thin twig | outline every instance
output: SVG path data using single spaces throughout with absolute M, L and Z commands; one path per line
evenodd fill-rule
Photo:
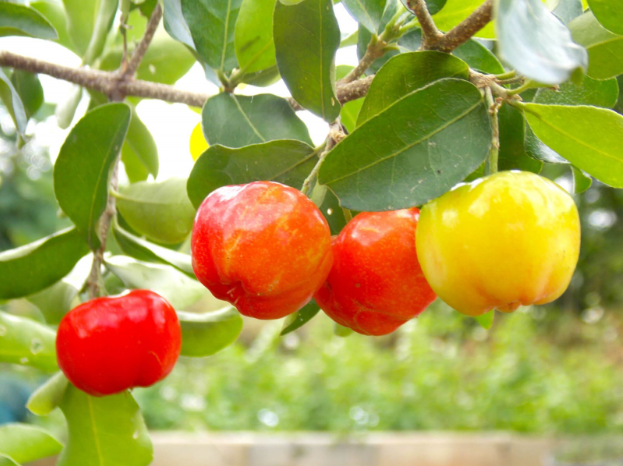
M 439 30 L 428 10 L 425 0 L 408 0 L 407 3 L 408 8 L 415 14 L 422 30 L 422 49 L 427 50 L 431 46 L 437 43 L 443 35 Z
M 490 118 L 492 126 L 492 139 L 489 159 L 487 165 L 487 174 L 492 174 L 498 172 L 498 163 L 500 143 L 499 138 L 500 138 L 498 114 L 499 107 L 502 105 L 503 100 L 499 97 L 494 99 L 492 91 L 490 87 L 485 87 L 485 97 L 489 110 Z
M 324 144 L 324 147 L 318 157 L 318 161 L 310 173 L 304 181 L 301 191 L 304 194 L 309 195 L 313 184 L 316 180 L 322 162 L 325 157 L 338 142 L 342 140 L 345 136 L 341 129 L 340 116 L 329 125 L 329 132 Z
M 486 0 L 481 6 L 476 9 L 473 13 L 460 23 L 441 37 L 435 42 L 427 47 L 422 47 L 427 50 L 435 50 L 449 53 L 467 41 L 490 22 L 492 18 L 493 0 Z
M 126 68 L 121 70 L 123 75 L 126 77 L 133 77 L 137 70 L 152 40 L 157 29 L 163 14 L 161 5 L 158 3 L 155 7 L 150 18 L 143 36 L 127 64 Z
M 340 80 L 340 83 L 346 84 L 355 81 L 361 77 L 364 73 L 372 64 L 385 53 L 386 42 L 375 37 L 373 37 L 368 45 L 365 53 L 355 68 L 348 73 L 344 78 Z

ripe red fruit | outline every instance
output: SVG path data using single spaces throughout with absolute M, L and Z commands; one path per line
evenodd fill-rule
M 181 329 L 175 310 L 164 298 L 148 290 L 134 290 L 127 294 L 116 297 L 97 298 L 79 305 L 64 316 L 59 327 L 56 340 L 56 347 L 59 366 L 70 381 L 78 388 L 94 396 L 110 395 L 137 386 L 150 386 L 166 377 L 174 367 L 180 353 L 181 343 Z
M 278 319 L 296 311 L 307 303 L 326 278 L 332 263 L 330 229 L 325 219 L 315 205 L 298 190 L 273 182 L 254 182 L 245 185 L 227 186 L 215 190 L 204 200 L 197 213 L 192 235 L 192 252 L 193 268 L 198 279 L 218 298 L 232 303 L 242 314 L 260 319 Z
M 390 333 L 410 319 L 420 314 L 436 297 L 423 275 L 416 255 L 415 238 L 419 212 L 416 208 L 395 211 L 360 213 L 347 225 L 333 242 L 334 264 L 325 284 L 315 295 L 316 303 L 336 322 L 361 334 L 378 336 Z

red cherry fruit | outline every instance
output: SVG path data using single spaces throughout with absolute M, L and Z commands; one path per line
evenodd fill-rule
M 333 242 L 334 264 L 325 284 L 315 295 L 316 303 L 336 322 L 364 335 L 384 335 L 392 332 L 407 321 L 423 312 L 436 297 L 423 275 L 416 255 L 415 236 L 419 213 L 417 208 L 396 211 L 361 213 L 350 221 Z
M 175 310 L 164 298 L 149 290 L 135 290 L 117 297 L 106 297 L 93 299 L 78 306 L 65 315 L 60 324 L 56 340 L 57 357 L 60 368 L 73 385 L 91 395 L 98 396 L 110 395 L 130 388 L 150 386 L 166 377 L 174 367 L 180 353 L 181 343 L 181 329 Z
M 332 263 L 330 229 L 325 219 L 315 205 L 298 190 L 273 182 L 261 182 L 222 187 L 212 192 L 198 209 L 193 230 L 191 243 L 193 266 L 197 278 L 218 298 L 232 303 L 242 314 L 260 319 L 277 319 L 293 313 L 305 305 L 327 277 Z

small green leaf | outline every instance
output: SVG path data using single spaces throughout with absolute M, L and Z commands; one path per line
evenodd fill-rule
M 15 463 L 20 464 L 29 463 L 44 458 L 58 454 L 62 448 L 62 444 L 48 433 L 39 427 L 23 424 L 12 423 L 0 426 L 0 464 L 4 465 L 2 457 L 8 458 Z
M 27 36 L 49 40 L 54 40 L 58 39 L 58 35 L 52 24 L 42 15 L 34 9 L 24 5 L 5 1 L 0 3 L 0 36 Z
M 163 24 L 166 31 L 171 37 L 187 46 L 192 50 L 195 50 L 194 42 L 188 25 L 183 15 L 182 9 L 181 0 L 163 0 L 164 7 Z
M 34 392 L 31 395 L 26 406 L 31 412 L 39 416 L 46 416 L 52 412 L 62 401 L 68 385 L 68 381 L 62 372 L 58 372 L 50 378 Z
M 276 66 L 275 46 L 273 40 L 273 14 L 276 0 L 243 0 L 236 24 L 234 45 L 240 69 L 247 73 L 252 73 Z
M 543 88 L 538 89 L 533 102 L 543 104 L 572 105 L 590 105 L 607 108 L 612 108 L 616 104 L 619 92 L 618 82 L 615 78 L 604 80 L 596 80 L 586 76 L 579 85 L 571 82 L 566 82 L 560 85 L 557 91 L 551 89 Z
M 433 51 L 403 53 L 392 58 L 382 67 L 373 80 L 359 113 L 357 124 L 359 126 L 371 118 L 380 113 L 407 94 L 414 91 L 442 78 L 457 78 L 468 79 L 469 73 L 469 67 L 465 62 L 449 54 Z
M 71 124 L 73 120 L 79 104 L 81 100 L 83 91 L 82 87 L 74 84 L 69 89 L 63 100 L 56 106 L 55 113 L 58 125 L 62 129 L 67 129 Z
M 215 70 L 227 73 L 238 65 L 234 45 L 234 37 L 235 27 L 242 0 L 181 0 L 181 9 L 186 23 L 188 27 L 197 52 L 206 63 Z
M 52 285 L 69 273 L 81 257 L 88 253 L 87 245 L 75 229 L 68 229 L 27 245 L 0 253 L 0 299 L 12 299 L 27 296 L 40 291 Z
M 186 190 L 186 180 L 181 178 L 171 178 L 162 182 L 139 182 L 132 184 L 115 195 L 118 209 L 131 227 L 148 238 L 161 243 L 174 244 L 184 241 L 192 229 L 195 215 L 195 210 L 189 200 Z
M 568 164 L 570 163 L 542 142 L 534 133 L 530 126 L 524 121 L 524 133 L 525 131 L 524 147 L 527 155 L 537 160 L 549 163 Z
M 571 165 L 573 176 L 573 181 L 574 179 L 573 185 L 575 194 L 580 194 L 584 192 L 590 188 L 592 184 L 592 178 L 581 170 L 576 167 Z
M 62 0 L 66 14 L 67 29 L 73 45 L 73 49 L 79 56 L 83 56 L 88 47 L 92 37 L 98 10 L 99 0 Z
M 575 19 L 569 24 L 569 28 L 572 32 L 573 38 L 576 42 L 587 48 L 589 59 L 587 74 L 591 77 L 597 79 L 606 79 L 611 78 L 623 73 L 623 35 L 617 35 L 607 30 L 600 25 L 593 13 L 589 11 Z
M 520 112 L 508 105 L 502 105 L 498 112 L 499 128 L 499 141 L 500 143 L 498 167 L 500 171 L 516 169 L 533 172 L 539 174 L 542 168 L 542 162 L 527 155 L 524 144 L 525 137 L 524 128 L 524 117 Z
M 358 34 L 357 51 L 358 60 L 361 60 L 366 53 L 368 45 L 371 41 L 372 35 L 363 25 L 359 24 Z M 370 75 L 374 74 L 390 59 L 394 56 L 398 55 L 400 51 L 392 48 L 379 58 L 372 63 L 365 72 L 366 75 Z
M 15 69 L 11 76 L 11 81 L 23 104 L 27 117 L 32 117 L 42 105 L 44 102 L 44 94 L 42 86 L 37 75 L 26 71 Z
M 386 0 L 343 0 L 342 3 L 353 18 L 373 33 L 377 33 L 381 24 L 386 4 Z
M 55 341 L 56 333 L 49 328 L 30 319 L 0 312 L 0 361 L 17 364 L 26 365 L 50 372 L 58 370 L 56 359 Z
M 573 42 L 570 31 L 544 5 L 541 0 L 499 0 L 495 9 L 496 17 L 496 32 L 498 39 L 500 57 L 518 72 L 526 77 L 541 83 L 552 84 L 558 84 L 569 79 L 578 68 L 586 69 L 587 63 L 587 54 L 585 49 Z
M 132 109 L 132 115 L 125 141 L 122 147 L 121 158 L 124 164 L 128 177 L 132 183 L 145 180 L 150 173 L 154 179 L 157 177 L 159 168 L 158 149 L 151 133 L 138 116 L 134 107 Z
M 67 443 L 60 455 L 57 465 L 62 466 L 148 466 L 153 458 L 153 448 L 138 405 L 130 393 L 126 392 L 104 397 L 92 397 L 69 384 L 60 407 L 67 421 L 69 433 Z
M 28 119 L 26 113 L 24 106 L 18 93 L 11 82 L 0 68 L 0 99 L 9 113 L 13 121 L 17 131 L 20 136 L 24 136 Z
M 89 44 L 83 56 L 83 62 L 90 66 L 103 52 L 108 33 L 112 26 L 118 6 L 119 0 L 99 0 L 98 7 Z
M 202 129 L 210 146 L 218 144 L 229 147 L 236 148 L 278 139 L 297 139 L 312 145 L 307 127 L 297 116 L 286 100 L 271 94 L 264 94 L 252 96 L 243 96 L 226 93 L 222 93 L 208 99 L 202 110 Z
M 447 0 L 444 7 L 433 17 L 438 28 L 442 31 L 448 31 L 456 26 L 482 5 L 483 0 Z M 491 39 L 495 38 L 495 30 L 491 22 L 474 35 L 480 38 Z
M 67 30 L 66 17 L 65 10 L 62 4 L 63 3 L 51 2 L 44 0 L 30 2 L 29 6 L 43 15 L 53 26 L 58 34 L 58 43 L 63 46 L 73 51 L 73 46 Z
M 553 150 L 577 167 L 583 170 L 604 183 L 614 187 L 623 188 L 623 117 L 611 110 L 587 106 L 574 106 L 546 105 L 527 103 L 522 106 L 525 110 L 525 116 L 536 136 Z
M 298 311 L 290 315 L 284 320 L 283 327 L 280 335 L 283 336 L 296 330 L 304 325 L 319 313 L 320 309 L 314 300 L 311 300 L 310 302 Z
M 492 327 L 494 320 L 495 311 L 493 310 L 482 315 L 478 316 L 475 317 L 476 320 L 483 328 L 488 330 Z
M 440 80 L 407 95 L 359 127 L 339 144 L 326 156 L 319 170 L 319 183 L 326 184 L 338 197 L 343 207 L 360 211 L 372 211 L 393 210 L 420 205 L 442 194 L 462 180 L 479 166 L 488 155 L 492 134 L 488 115 L 480 92 L 468 81 L 447 78 Z
M 107 204 L 108 192 L 108 181 L 111 168 L 117 159 L 130 123 L 131 111 L 127 104 L 119 103 L 112 103 L 100 106 L 88 112 L 72 129 L 62 146 L 54 167 L 54 182 L 55 194 L 60 207 L 75 224 L 79 232 L 84 235 L 93 250 L 99 248 L 100 242 L 96 229 L 97 223 Z
M 588 0 L 588 4 L 592 12 L 603 27 L 616 34 L 623 34 L 623 0 Z
M 277 0 L 274 15 L 274 39 L 279 72 L 295 100 L 303 107 L 330 122 L 339 116 L 340 107 L 335 88 L 334 58 L 340 44 L 340 34 L 338 24 L 333 11 L 332 0 L 303 0 L 295 4 L 285 4 Z
M 35 305 L 45 317 L 46 323 L 51 324 L 58 324 L 62 318 L 76 303 L 76 299 L 78 295 L 79 289 L 72 284 L 64 280 L 61 280 L 53 285 L 37 293 L 27 297 L 28 301 Z
M 114 237 L 123 252 L 132 257 L 141 261 L 153 262 L 172 266 L 184 273 L 191 278 L 195 278 L 191 262 L 191 256 L 149 242 L 143 239 L 136 237 L 120 227 L 116 222 L 113 229 Z
M 178 270 L 164 265 L 147 263 L 136 261 L 125 256 L 112 256 L 105 261 L 106 268 L 120 279 L 130 289 L 150 289 L 159 294 L 171 303 L 175 309 L 185 309 L 203 298 L 208 292 L 205 287 Z
M 182 342 L 181 355 L 192 357 L 203 357 L 212 355 L 220 351 L 234 342 L 238 337 L 242 330 L 243 324 L 243 320 L 238 311 L 233 306 L 229 306 L 221 310 L 202 314 L 186 312 L 177 312 L 182 331 Z
M 253 181 L 268 180 L 274 180 L 291 186 L 300 189 L 305 179 L 311 171 L 318 160 L 315 149 L 303 142 L 292 140 L 278 140 L 260 144 L 256 144 L 236 149 L 232 149 L 218 145 L 212 146 L 197 160 L 189 177 L 187 187 L 189 199 L 197 209 L 209 193 L 223 186 L 248 183 Z

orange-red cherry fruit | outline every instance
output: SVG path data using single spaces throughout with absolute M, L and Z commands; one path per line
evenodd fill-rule
M 415 238 L 419 212 L 417 208 L 395 211 L 360 213 L 347 225 L 333 242 L 334 264 L 324 285 L 315 295 L 316 301 L 326 314 L 338 323 L 364 335 L 384 335 L 392 332 L 407 321 L 423 312 L 436 297 L 423 275 L 416 254 Z
M 197 212 L 191 242 L 193 266 L 197 278 L 218 298 L 232 303 L 242 314 L 260 319 L 277 319 L 293 313 L 305 305 L 325 280 L 332 265 L 331 239 L 329 226 L 319 210 L 304 194 L 297 190 L 278 183 L 261 181 L 244 185 L 224 186 L 212 192 L 204 201 Z

